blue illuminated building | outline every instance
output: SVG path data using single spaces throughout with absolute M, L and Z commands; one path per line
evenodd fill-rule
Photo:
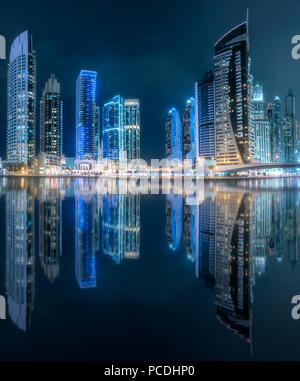
M 182 123 L 181 123 L 178 111 L 173 107 L 169 112 L 165 127 L 166 129 L 166 158 L 171 161 L 176 159 L 182 161 Z
M 102 121 L 102 128 L 103 150 L 103 158 L 113 160 L 118 162 L 120 158 L 121 151 L 124 151 L 125 147 L 124 117 L 124 102 L 122 97 L 119 95 L 114 97 L 111 101 L 107 103 L 103 106 Z
M 195 98 L 191 98 L 187 100 L 183 118 L 183 129 L 184 131 L 183 142 L 184 159 L 189 159 L 195 161 L 198 156 L 199 147 L 198 144 L 198 135 L 195 124 Z
M 95 151 L 95 135 L 96 101 L 96 86 L 97 72 L 82 70 L 77 78 L 76 89 L 76 157 L 80 159 L 87 155 L 93 155 Z

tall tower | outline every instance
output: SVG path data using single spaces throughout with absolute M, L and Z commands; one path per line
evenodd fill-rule
M 33 46 L 32 36 L 29 36 L 28 31 L 25 31 L 15 39 L 11 47 L 8 70 L 8 90 L 7 123 L 7 159 L 9 164 L 16 166 L 25 166 L 31 169 L 35 156 L 35 134 L 36 90 L 36 64 L 35 53 Z
M 138 99 L 125 99 L 124 104 L 124 128 L 125 148 L 127 155 L 128 160 L 140 159 L 140 104 Z
M 182 161 L 182 126 L 179 115 L 178 111 L 173 107 L 169 112 L 165 127 L 166 129 L 166 157 L 169 161 L 176 159 Z
M 218 165 L 227 164 L 239 164 L 248 163 L 252 161 L 251 153 L 253 144 L 251 126 L 251 85 L 248 30 L 248 21 L 245 21 L 228 32 L 218 40 L 215 46 L 214 68 L 215 84 L 216 152 L 216 160 Z
M 40 150 L 41 152 L 61 157 L 62 153 L 62 140 L 63 118 L 63 109 L 60 88 L 60 84 L 52 73 L 50 78 L 47 82 L 43 90 L 40 105 Z
M 119 163 L 121 152 L 125 150 L 124 127 L 124 102 L 122 97 L 119 95 L 113 98 L 110 102 L 106 103 L 103 107 L 102 123 L 103 123 L 102 133 L 103 145 L 103 158 L 112 160 Z
M 185 109 L 183 117 L 183 147 L 184 159 L 188 159 L 193 161 L 193 162 L 197 159 L 198 155 L 198 135 L 196 131 L 195 118 L 195 98 L 191 98 L 187 100 Z
M 276 95 L 272 104 L 272 138 L 273 162 L 284 162 L 284 141 L 283 120 L 281 102 L 280 98 Z
M 298 137 L 297 128 L 295 114 L 295 98 L 293 94 L 291 88 L 285 100 L 285 104 L 286 108 L 285 110 L 284 125 L 284 144 L 285 158 L 286 162 L 293 162 L 297 161 L 297 152 L 299 136 Z
M 252 99 L 253 115 L 254 143 L 254 158 L 258 160 L 263 163 L 267 163 L 272 160 L 271 153 L 271 127 L 266 115 L 264 100 L 263 90 L 261 85 L 256 84 L 253 89 L 253 101 Z
M 98 106 L 96 106 L 95 111 L 95 138 L 94 157 L 97 158 L 98 158 L 101 145 L 101 126 L 100 111 L 100 107 Z
M 199 149 L 198 147 L 199 156 L 208 160 L 215 160 L 216 154 L 216 139 L 215 116 L 214 87 L 214 77 L 213 72 L 207 72 L 201 81 L 196 82 L 195 86 L 196 108 L 196 129 L 199 141 Z
M 95 126 L 96 104 L 96 86 L 97 72 L 82 70 L 81 71 L 77 79 L 76 88 L 76 157 L 80 159 L 87 155 L 91 156 L 94 154 L 95 136 Z

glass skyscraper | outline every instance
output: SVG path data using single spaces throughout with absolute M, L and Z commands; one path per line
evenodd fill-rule
M 199 156 L 208 160 L 215 160 L 216 154 L 216 140 L 215 117 L 214 90 L 214 77 L 213 72 L 207 72 L 201 81 L 196 82 L 195 87 L 196 109 L 196 128 L 199 141 Z
M 183 139 L 183 145 L 184 159 L 188 159 L 193 160 L 193 162 L 197 159 L 198 155 L 198 136 L 195 123 L 195 98 L 191 98 L 187 100 L 185 109 L 183 117 L 183 130 L 184 134 Z
M 140 104 L 138 99 L 125 99 L 124 104 L 124 127 L 125 149 L 127 153 L 127 159 L 129 160 L 140 159 Z
M 169 112 L 165 127 L 166 129 L 166 158 L 170 161 L 176 159 L 182 161 L 182 123 L 181 123 L 178 111 L 173 107 Z
M 8 95 L 7 118 L 7 157 L 8 163 L 14 166 L 23 166 L 31 168 L 35 157 L 35 133 L 36 89 L 36 64 L 35 53 L 33 46 L 32 36 L 29 36 L 28 31 L 25 31 L 15 39 L 11 47 L 8 70 Z
M 110 102 L 106 103 L 103 107 L 102 121 L 103 125 L 102 128 L 103 150 L 103 158 L 108 159 L 119 162 L 121 154 L 121 151 L 125 151 L 124 126 L 124 102 L 122 97 L 119 95 L 113 98 Z
M 77 78 L 76 89 L 76 157 L 81 160 L 86 155 L 93 156 L 95 149 L 95 128 L 96 106 L 96 87 L 97 73 L 93 71 L 82 70 Z
M 271 127 L 266 115 L 264 100 L 263 90 L 261 85 L 256 84 L 253 89 L 253 100 L 252 104 L 253 110 L 253 117 L 254 139 L 254 158 L 258 160 L 263 163 L 271 162 L 272 159 L 271 154 Z
M 272 104 L 272 127 L 271 125 L 272 131 L 272 148 L 273 162 L 284 162 L 284 142 L 283 119 L 281 102 L 280 98 L 276 95 Z
M 298 140 L 297 127 L 295 115 L 295 98 L 293 94 L 291 88 L 285 100 L 285 105 L 286 107 L 284 121 L 284 140 L 285 162 L 297 162 L 297 152 Z
M 53 73 L 45 86 L 42 93 L 42 97 L 40 103 L 40 150 L 41 152 L 61 157 L 62 153 L 62 140 L 63 118 L 63 108 L 60 90 L 60 84 Z
M 95 111 L 95 138 L 94 157 L 97 158 L 98 158 L 100 152 L 101 144 L 101 126 L 100 111 L 100 107 L 98 106 L 96 106 Z
M 246 21 L 227 32 L 223 37 L 219 39 L 215 45 L 214 69 L 215 83 L 215 112 L 216 134 L 216 161 L 218 165 L 227 164 L 241 164 L 251 162 L 251 154 L 253 143 L 253 131 L 251 131 L 251 85 L 248 30 L 248 21 Z

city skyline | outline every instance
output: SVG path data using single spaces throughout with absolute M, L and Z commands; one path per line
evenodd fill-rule
M 38 53 L 38 83 L 37 96 L 39 100 L 43 84 L 52 72 L 56 74 L 62 85 L 63 97 L 65 101 L 65 123 L 66 127 L 64 134 L 65 152 L 67 156 L 74 156 L 74 150 L 72 136 L 73 132 L 71 128 L 75 117 L 72 111 L 74 106 L 73 81 L 80 69 L 85 68 L 97 71 L 101 78 L 101 86 L 99 90 L 100 99 L 97 100 L 97 104 L 103 103 L 117 93 L 121 93 L 124 97 L 139 96 L 143 110 L 142 119 L 144 123 L 143 136 L 145 136 L 145 143 L 142 148 L 141 156 L 149 159 L 151 152 L 155 152 L 155 157 L 161 157 L 164 150 L 163 144 L 158 146 L 154 143 L 157 139 L 153 135 L 162 140 L 163 136 L 161 129 L 166 111 L 173 105 L 178 104 L 180 113 L 183 114 L 183 106 L 179 104 L 179 99 L 184 100 L 193 95 L 190 84 L 197 80 L 209 69 L 213 43 L 228 29 L 246 16 L 246 4 L 241 4 L 241 6 L 233 8 L 233 13 L 229 14 L 226 9 L 222 12 L 223 16 L 217 27 L 214 21 L 216 16 L 211 13 L 204 4 L 203 12 L 207 12 L 211 22 L 205 37 L 200 38 L 194 26 L 189 27 L 189 31 L 194 30 L 194 35 L 189 34 L 193 40 L 197 37 L 197 44 L 203 55 L 202 59 L 196 58 L 200 55 L 194 48 L 193 53 L 195 55 L 194 66 L 187 63 L 185 67 L 186 72 L 182 68 L 178 83 L 167 87 L 161 74 L 145 94 L 145 87 L 148 83 L 145 77 L 145 85 L 139 79 L 138 83 L 141 89 L 137 91 L 137 81 L 139 77 L 139 71 L 127 73 L 126 85 L 121 81 L 119 75 L 113 80 L 112 71 L 108 68 L 107 59 L 97 59 L 97 54 L 94 50 L 86 51 L 80 58 L 81 64 L 74 60 L 74 67 L 67 73 L 65 67 L 66 58 L 69 54 L 72 43 L 61 61 L 58 54 L 58 60 L 52 65 L 45 61 L 45 49 L 41 45 L 50 47 L 49 53 L 53 49 L 51 43 L 47 44 L 47 37 L 42 30 L 37 33 L 34 22 L 30 26 L 30 19 L 25 27 L 29 27 L 30 33 L 34 36 L 35 48 Z M 279 15 L 273 9 L 267 20 L 262 21 L 260 9 L 255 2 L 250 8 L 250 27 L 251 43 L 250 47 L 254 73 L 259 83 L 263 83 L 265 92 L 268 99 L 277 94 L 282 98 L 289 87 L 293 88 L 297 101 L 297 88 L 292 84 L 297 78 L 298 61 L 293 61 L 290 56 L 290 34 L 282 32 L 283 36 L 275 37 L 272 41 L 268 37 L 268 23 L 275 23 Z M 276 76 L 276 81 L 270 82 L 270 75 L 263 64 L 259 64 L 263 41 L 259 43 L 258 38 L 263 28 L 266 41 L 272 48 L 270 53 L 266 49 L 266 62 L 276 59 L 277 49 L 273 49 L 275 42 L 285 49 L 287 65 L 289 73 L 294 73 L 293 80 L 289 80 L 286 72 L 282 70 L 284 64 Z M 181 44 L 176 48 L 173 43 L 168 50 L 168 54 L 173 54 L 180 50 L 183 55 L 188 48 Z M 111 69 L 128 70 L 128 65 L 122 63 L 122 59 L 115 62 Z M 17 33 L 11 29 L 6 34 L 8 47 Z M 153 91 L 161 86 L 165 87 L 164 92 L 160 92 L 159 96 L 155 101 Z M 5 62 L 0 62 L 0 76 L 5 80 Z M 198 7 L 195 2 L 190 2 L 186 12 L 190 12 Z M 0 109 L 0 122 L 4 128 L 5 118 Z M 3 145 L 1 138 L 0 156 L 4 158 Z M 272 69 L 273 73 L 278 64 L 273 60 Z M 176 3 L 173 12 L 178 12 L 178 4 Z M 296 33 L 295 27 L 290 27 L 291 33 Z M 167 73 L 163 65 L 160 74 Z M 156 111 L 150 117 L 150 112 L 153 107 Z M 153 5 L 149 11 L 153 11 L 157 7 Z M 5 131 L 1 130 L 1 136 L 5 137 Z M 162 34 L 163 41 L 168 36 Z M 104 37 L 100 44 L 106 43 Z M 23 21 L 19 21 L 19 26 L 23 25 Z M 139 70 L 143 70 L 142 62 Z M 131 47 L 136 49 L 136 43 Z M 112 51 L 117 52 L 112 45 Z M 202 18 L 201 12 L 197 15 Z M 283 39 L 286 45 L 282 46 Z M 80 45 L 79 50 L 84 49 Z M 51 55 L 55 57 L 55 51 Z M 166 90 L 169 95 L 165 96 Z M 162 14 L 165 9 L 163 5 Z M 172 81 L 168 76 L 167 80 Z M 5 96 L 1 99 L 5 100 Z

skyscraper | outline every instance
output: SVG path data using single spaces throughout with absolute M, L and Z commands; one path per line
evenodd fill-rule
M 166 158 L 170 161 L 176 159 L 182 161 L 182 126 L 179 115 L 178 111 L 173 107 L 169 112 L 165 127 L 166 131 Z
M 119 95 L 113 98 L 110 102 L 106 103 L 103 107 L 102 121 L 103 125 L 102 131 L 103 147 L 103 158 L 109 159 L 114 161 L 119 162 L 121 154 L 121 151 L 125 151 L 124 126 L 124 102 L 122 97 Z
M 297 129 L 295 114 L 295 98 L 293 94 L 291 88 L 285 100 L 285 105 L 286 107 L 285 112 L 285 116 L 283 121 L 284 127 L 283 125 L 284 139 L 284 146 L 285 162 L 293 162 L 297 161 L 297 153 L 296 155 L 297 147 L 297 132 L 296 127 Z
M 47 82 L 43 90 L 40 105 L 40 150 L 41 152 L 61 157 L 62 153 L 62 139 L 63 117 L 63 109 L 60 88 L 60 84 L 52 73 L 50 78 Z
M 100 112 L 100 108 L 101 107 L 97 106 L 95 108 L 95 138 L 94 157 L 97 158 L 98 158 L 100 150 L 101 144 L 101 125 Z
M 280 98 L 276 95 L 272 104 L 272 127 L 271 125 L 272 132 L 272 148 L 273 162 L 284 162 L 284 143 L 283 118 L 282 113 L 281 102 Z
M 214 160 L 216 156 L 216 140 L 215 117 L 214 90 L 214 79 L 213 72 L 207 72 L 201 81 L 196 82 L 195 87 L 196 109 L 196 130 L 199 141 L 198 146 L 198 156 L 199 156 L 208 160 Z
M 140 159 L 140 104 L 138 99 L 125 99 L 124 104 L 124 129 L 125 149 L 127 153 L 127 159 L 129 160 Z
M 35 53 L 33 46 L 32 36 L 29 36 L 28 31 L 25 31 L 15 39 L 11 47 L 8 70 L 8 84 L 7 131 L 7 159 L 9 164 L 16 166 L 25 166 L 31 169 L 35 156 L 35 132 L 36 90 L 36 64 Z
M 261 85 L 256 84 L 253 89 L 253 99 L 252 103 L 253 111 L 253 118 L 254 140 L 254 158 L 258 160 L 263 163 L 267 163 L 272 160 L 271 153 L 271 128 L 270 123 L 267 119 L 264 102 L 263 90 Z
M 248 28 L 248 20 L 232 29 L 219 39 L 215 45 L 214 69 L 215 83 L 215 106 L 216 140 L 216 160 L 218 165 L 227 164 L 241 164 L 251 162 L 251 152 L 253 143 L 252 139 L 251 124 L 251 86 Z
M 76 157 L 80 159 L 87 155 L 93 156 L 95 148 L 95 127 L 96 105 L 96 85 L 97 73 L 93 71 L 81 70 L 81 71 L 77 79 L 76 88 Z
M 195 98 L 191 98 L 187 100 L 185 109 L 183 117 L 183 147 L 184 159 L 187 159 L 195 161 L 198 156 L 198 135 L 196 131 L 195 120 Z

